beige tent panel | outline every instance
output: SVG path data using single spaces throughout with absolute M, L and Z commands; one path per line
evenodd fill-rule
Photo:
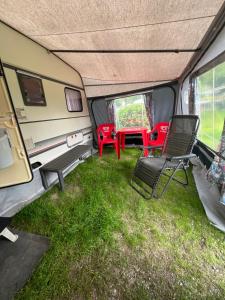
M 43 36 L 36 36 L 34 39 L 49 49 L 75 49 L 102 50 L 139 49 L 196 49 L 202 37 L 206 32 L 214 17 L 210 17 L 202 19 L 198 19 L 167 24 L 161 24 L 153 26 L 149 26 L 136 28 L 127 28 L 108 31 L 102 31 L 82 33 L 66 34 Z
M 0 4 L 0 18 L 8 24 L 43 45 L 48 49 L 83 50 L 131 50 L 154 49 L 164 50 L 173 49 L 197 49 L 201 41 L 216 15 L 223 4 L 224 0 L 204 0 L 200 1 L 192 0 L 111 0 L 85 0 L 81 1 L 71 0 L 64 1 L 58 0 L 51 1 L 45 0 L 36 1 L 28 0 L 19 1 L 15 0 L 2 0 Z M 123 82 L 133 82 L 173 80 L 179 77 L 190 60 L 194 52 L 177 53 L 172 53 L 98 54 L 76 53 L 57 53 L 58 56 L 80 72 L 82 77 L 88 77 L 102 81 Z M 91 96 L 91 89 L 96 96 L 96 87 L 87 87 L 87 94 Z M 99 94 L 102 94 L 103 88 L 99 87 Z M 113 84 L 110 94 L 116 89 Z M 122 89 L 121 85 L 118 90 Z
M 60 52 L 59 56 L 67 62 L 78 69 L 84 77 L 87 77 L 95 79 L 123 81 L 125 82 L 134 81 L 153 81 L 170 80 L 178 77 L 188 62 L 192 55 L 192 53 L 160 53 L 118 54 L 77 54 L 71 53 L 61 54 Z
M 222 0 L 203 0 L 199 1 L 193 0 L 142 0 L 138 1 L 134 0 L 115 0 L 111 1 L 105 0 L 87 0 L 77 1 L 71 0 L 63 1 L 59 0 L 51 1 L 45 0 L 37 1 L 25 0 L 21 1 L 15 0 L 1 0 L 0 10 L 1 19 L 7 23 L 30 36 L 37 35 L 44 35 L 73 32 L 79 32 L 108 29 L 146 24 L 151 24 L 163 22 L 169 22 L 178 20 L 203 17 L 216 14 L 223 2 Z
M 86 87 L 92 85 L 107 85 L 126 84 L 139 84 L 146 83 L 151 85 L 153 83 L 154 85 L 155 81 L 143 81 L 145 82 L 137 81 L 131 81 L 127 83 L 125 81 L 109 80 L 98 80 L 86 77 L 83 77 L 83 80 L 84 84 Z M 167 80 L 163 81 L 159 83 L 168 82 L 168 80 Z
M 152 83 L 132 84 L 112 85 L 92 86 L 86 86 L 86 89 L 85 87 L 87 97 L 105 96 L 106 95 L 121 93 L 130 91 L 132 90 L 136 90 L 144 88 L 150 88 L 159 85 L 163 83 L 165 84 L 168 82 L 156 82 Z

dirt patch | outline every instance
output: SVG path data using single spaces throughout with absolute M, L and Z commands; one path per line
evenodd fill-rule
M 57 202 L 59 199 L 59 195 L 56 191 L 55 193 L 51 194 L 50 198 L 53 202 Z
M 125 156 L 124 155 L 123 160 L 128 161 L 133 161 L 133 157 L 129 156 Z
M 69 183 L 71 184 L 66 184 L 65 189 L 66 192 L 70 194 L 76 195 L 80 195 L 82 192 L 82 190 L 80 186 L 74 183 Z
M 115 239 L 120 250 L 120 251 L 126 255 L 130 255 L 131 249 L 130 249 L 125 241 L 124 237 L 123 236 L 121 233 L 114 233 L 114 239 Z
M 157 248 L 157 253 L 152 253 L 147 256 L 143 253 L 133 251 L 127 247 L 120 236 L 118 236 L 122 247 L 120 249 L 105 253 L 94 253 L 90 256 L 82 259 L 73 265 L 69 276 L 71 281 L 76 281 L 76 288 L 78 300 L 89 296 L 94 297 L 93 299 L 130 299 L 172 299 L 175 292 L 176 281 L 176 277 L 171 268 L 171 261 L 170 256 Z M 85 291 L 89 294 L 84 295 L 82 290 L 80 289 L 79 278 L 82 278 L 82 282 L 85 283 Z
M 110 163 L 104 160 L 105 159 L 100 158 L 98 161 L 99 164 L 104 165 L 105 165 L 105 166 L 109 164 Z
M 121 218 L 123 222 L 126 226 L 126 228 L 129 234 L 130 234 L 134 233 L 136 226 L 137 225 L 138 225 L 137 221 L 128 214 L 126 213 L 125 212 L 122 216 L 122 218 Z

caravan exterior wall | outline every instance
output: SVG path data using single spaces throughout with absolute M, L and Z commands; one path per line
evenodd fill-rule
M 43 47 L 34 42 L 23 35 L 4 24 L 0 23 L 0 34 L 1 38 L 0 51 L 0 57 L 4 67 L 4 71 L 23 138 L 29 157 L 30 163 L 38 166 L 45 164 L 61 154 L 69 150 L 70 148 L 79 144 L 92 144 L 92 128 L 88 109 L 87 102 L 81 77 L 76 71 L 54 55 L 50 53 Z M 0 189 L 0 216 L 11 216 L 23 206 L 38 197 L 44 190 L 40 178 L 39 166 L 33 172 L 34 179 L 29 183 L 11 187 Z M 42 84 L 46 105 L 28 105 L 24 99 L 23 91 L 18 78 L 22 75 L 32 78 L 38 78 Z M 69 111 L 65 93 L 66 89 L 76 90 L 81 96 L 82 108 L 75 111 Z M 49 178 L 49 182 L 53 183 L 57 181 L 56 176 L 52 175 Z

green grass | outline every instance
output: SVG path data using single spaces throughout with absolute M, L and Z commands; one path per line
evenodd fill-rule
M 198 196 L 191 173 L 189 175 L 191 183 L 188 187 L 184 188 L 173 181 L 164 197 L 159 200 L 144 200 L 128 185 L 139 151 L 130 148 L 122 156 L 120 162 L 116 158 L 115 152 L 111 150 L 105 151 L 102 160 L 96 156 L 88 159 L 86 163 L 80 165 L 65 179 L 66 188 L 64 193 L 60 192 L 57 186 L 20 212 L 14 219 L 13 224 L 17 229 L 48 236 L 51 242 L 50 248 L 24 289 L 19 292 L 17 299 L 161 299 L 225 299 L 225 279 L 224 274 L 225 258 L 224 235 L 209 224 Z

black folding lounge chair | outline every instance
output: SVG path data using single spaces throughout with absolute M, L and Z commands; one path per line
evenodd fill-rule
M 161 156 L 157 157 L 140 157 L 137 162 L 131 181 L 131 186 L 146 199 L 149 199 L 153 197 L 158 198 L 162 196 L 172 179 L 183 185 L 188 185 L 188 179 L 186 169 L 189 164 L 189 160 L 195 156 L 192 151 L 199 125 L 199 120 L 198 116 L 190 115 L 177 115 L 172 118 Z M 168 179 L 165 183 L 161 193 L 157 196 L 157 188 L 161 175 L 165 175 Z M 185 181 L 182 181 L 174 177 L 177 170 L 183 170 L 185 175 Z M 156 147 L 145 147 L 144 148 L 152 149 Z M 172 172 L 168 174 L 168 169 Z M 147 188 L 146 185 L 152 189 Z

